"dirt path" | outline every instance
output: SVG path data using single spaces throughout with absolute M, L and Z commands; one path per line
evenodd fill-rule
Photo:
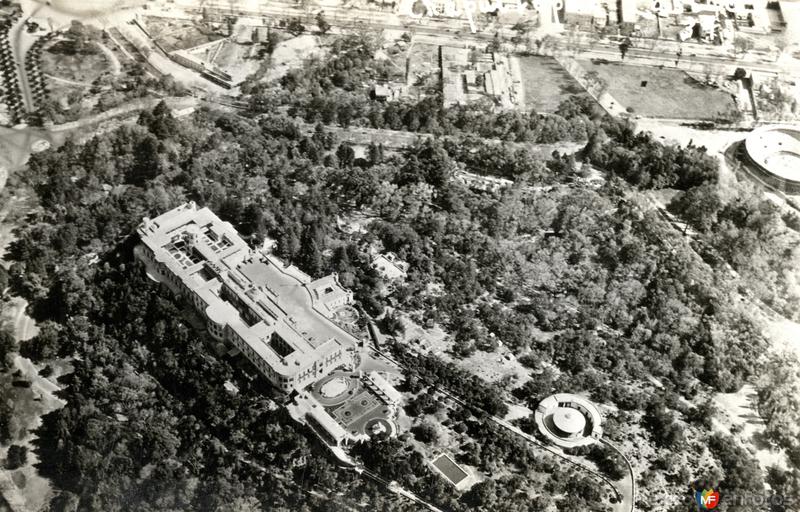
M 105 55 L 112 67 L 112 74 L 115 76 L 120 75 L 122 67 L 120 62 L 115 53 L 109 48 L 105 45 L 99 42 L 95 42 L 96 45 Z
M 49 74 L 43 75 L 48 79 L 67 84 L 72 85 L 83 87 L 90 87 L 92 84 L 88 82 L 81 82 L 68 79 Z
M 51 133 L 70 131 L 100 123 L 135 112 L 146 109 L 153 109 L 161 100 L 165 100 L 172 110 L 181 110 L 197 106 L 198 102 L 197 98 L 189 96 L 185 97 L 149 98 L 129 102 L 123 105 L 101 113 L 72 122 L 53 126 L 49 129 Z M 84 130 L 89 135 L 93 134 L 91 130 Z
M 48 379 L 39 375 L 39 371 L 30 360 L 17 355 L 14 359 L 12 369 L 0 375 L 0 399 L 11 404 L 12 410 L 11 430 L 12 443 L 28 447 L 27 463 L 16 470 L 0 469 L 0 494 L 14 512 L 38 511 L 46 509 L 54 492 L 49 480 L 40 476 L 35 466 L 39 462 L 33 442 L 36 438 L 34 432 L 40 425 L 42 416 L 63 406 L 65 402 L 53 395 L 59 388 L 55 380 L 61 372 L 57 371 Z M 15 130 L 0 128 L 0 162 L 10 170 L 22 169 L 30 155 L 32 145 L 39 140 L 53 141 L 50 135 L 35 129 Z M 30 207 L 29 199 L 24 193 L 17 192 L 0 205 L 0 265 L 7 265 L 3 259 L 7 246 L 15 239 L 14 228 Z M 0 323 L 11 325 L 16 338 L 23 343 L 37 334 L 38 328 L 33 320 L 26 314 L 27 301 L 18 297 L 13 297 L 2 305 Z M 0 190 L 5 186 L 7 170 L 4 166 L 0 168 Z M 30 381 L 30 387 L 16 387 L 14 381 Z M 4 454 L 7 447 L 0 447 L 0 455 Z
M 724 420 L 714 422 L 715 429 L 731 434 L 731 428 L 735 426 L 740 430 L 739 436 L 747 445 L 752 446 L 755 456 L 763 470 L 774 465 L 785 468 L 787 467 L 786 459 L 784 451 L 772 448 L 769 444 L 760 440 L 760 436 L 764 432 L 766 424 L 759 414 L 758 410 L 756 390 L 752 385 L 746 385 L 736 393 L 716 393 L 713 398 L 715 404 L 720 410 Z
M 34 433 L 41 424 L 41 417 L 64 406 L 65 402 L 53 394 L 60 389 L 54 380 L 62 371 L 58 371 L 49 378 L 45 378 L 39 375 L 39 369 L 29 360 L 17 355 L 14 360 L 12 372 L 19 372 L 12 380 L 30 382 L 30 387 L 26 388 L 16 387 L 11 384 L 11 378 L 0 379 L 0 397 L 12 403 L 12 444 L 28 447 L 28 454 L 26 464 L 18 469 L 0 471 L 0 487 L 6 500 L 12 503 L 12 509 L 16 511 L 37 511 L 46 509 L 53 495 L 53 490 L 49 480 L 40 475 L 36 466 L 39 462 L 34 442 L 38 436 Z
M 110 40 L 114 43 L 128 60 L 135 62 L 136 60 L 134 56 L 130 53 L 128 51 L 114 36 L 111 31 L 107 31 L 108 36 Z M 117 61 L 119 63 L 118 58 Z

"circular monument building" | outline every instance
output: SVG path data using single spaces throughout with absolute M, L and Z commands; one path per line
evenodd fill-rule
M 554 444 L 566 448 L 589 445 L 600 439 L 602 435 L 602 419 L 596 407 L 590 402 L 584 398 L 573 394 L 556 394 L 543 399 L 539 404 L 534 414 L 535 421 L 540 432 Z
M 744 154 L 752 170 L 766 183 L 789 194 L 800 194 L 800 129 L 786 126 L 769 126 L 753 130 L 744 141 Z

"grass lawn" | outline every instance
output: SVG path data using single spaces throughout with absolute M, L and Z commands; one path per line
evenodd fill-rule
M 439 85 L 440 70 L 439 65 L 439 47 L 436 45 L 421 43 L 414 43 L 410 50 L 399 55 L 407 54 L 408 58 L 408 73 L 410 77 L 411 86 L 408 95 L 415 98 L 419 94 L 427 94 L 432 85 L 437 89 Z M 395 65 L 405 68 L 405 64 L 399 56 L 395 56 Z
M 222 34 L 212 31 L 206 27 L 186 20 L 174 20 L 150 17 L 145 20 L 147 29 L 154 40 L 158 41 L 167 51 L 184 50 L 192 48 L 213 41 L 223 38 Z
M 521 76 L 525 95 L 525 110 L 533 109 L 538 112 L 554 113 L 561 101 L 568 95 L 584 92 L 578 83 L 552 57 L 530 56 L 518 57 Z
M 634 114 L 650 117 L 698 119 L 712 119 L 722 113 L 731 111 L 736 108 L 731 94 L 721 89 L 700 83 L 679 69 L 636 66 L 598 60 L 585 60 L 580 63 L 587 72 L 594 71 L 608 84 L 607 92 L 626 108 L 631 107 Z M 642 86 L 645 81 L 647 86 Z
M 222 45 L 212 62 L 224 71 L 228 72 L 233 78 L 233 83 L 238 83 L 243 81 L 251 74 L 257 73 L 261 66 L 263 59 L 258 57 L 258 49 L 257 45 L 247 45 L 239 44 L 229 40 L 221 42 Z
M 105 55 L 94 45 L 90 46 L 91 51 L 73 54 L 67 41 L 57 41 L 51 45 L 47 46 L 42 53 L 41 69 L 43 73 L 57 77 L 66 81 L 77 82 L 73 85 L 89 84 L 105 72 L 111 72 L 112 68 Z

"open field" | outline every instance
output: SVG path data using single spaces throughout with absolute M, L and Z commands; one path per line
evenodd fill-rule
M 326 52 L 321 46 L 321 37 L 309 34 L 305 34 L 287 39 L 278 44 L 270 57 L 270 65 L 264 80 L 269 81 L 279 79 L 285 75 L 289 70 L 302 66 L 304 60 L 315 56 L 324 57 Z
M 148 18 L 146 21 L 146 27 L 152 37 L 168 51 L 183 50 L 188 49 L 217 40 L 223 37 L 222 35 L 217 33 L 206 27 L 201 26 L 190 21 L 180 20 L 172 20 L 161 18 Z
M 701 84 L 681 70 L 674 69 L 628 65 L 594 59 L 579 62 L 587 72 L 596 71 L 599 77 L 607 83 L 607 92 L 626 108 L 633 108 L 632 113 L 647 117 L 702 119 L 711 119 L 736 108 L 731 94 L 721 89 Z
M 525 101 L 524 106 L 525 110 L 533 110 L 544 113 L 553 113 L 566 95 L 582 93 L 583 89 L 562 67 L 554 58 L 538 56 L 524 56 L 518 58 L 524 92 Z
M 759 415 L 758 411 L 756 389 L 749 384 L 742 387 L 737 393 L 718 393 L 713 396 L 714 404 L 720 409 L 714 426 L 720 430 L 730 432 L 731 427 L 737 427 L 740 432 L 741 440 L 749 446 L 752 446 L 755 456 L 763 469 L 770 466 L 787 467 L 784 451 L 773 447 L 762 437 L 766 424 L 763 418 Z
M 260 68 L 263 60 L 259 55 L 259 46 L 250 44 L 242 44 L 229 40 L 221 42 L 221 46 L 214 56 L 212 63 L 233 77 L 233 83 L 237 84 L 245 80 L 248 76 L 257 72 Z
M 429 353 L 435 355 L 464 369 L 489 382 L 499 384 L 510 389 L 521 386 L 530 379 L 530 372 L 513 355 L 506 347 L 500 346 L 492 353 L 477 350 L 468 357 L 454 357 L 450 352 L 454 341 L 441 328 L 437 326 L 432 329 L 425 329 L 408 318 L 403 316 L 404 331 L 399 340 L 420 353 Z
M 104 47 L 94 44 L 87 46 L 88 51 L 77 53 L 73 52 L 70 41 L 60 40 L 48 45 L 42 54 L 41 61 L 41 68 L 46 80 L 49 98 L 60 105 L 61 110 L 54 119 L 57 123 L 74 120 L 81 108 L 86 108 L 90 109 L 94 102 L 94 97 L 89 102 L 89 91 L 95 81 L 102 76 L 112 74 L 117 70 L 114 64 L 118 64 L 111 50 L 102 51 Z
M 426 93 L 431 86 L 438 87 L 440 74 L 439 59 L 439 50 L 437 45 L 420 43 L 414 42 L 412 46 L 407 50 L 408 60 L 408 85 L 410 85 L 409 96 L 416 98 Z
M 103 74 L 112 72 L 113 68 L 105 54 L 97 46 L 91 45 L 92 52 L 73 53 L 68 42 L 61 40 L 47 46 L 42 55 L 42 72 L 67 82 L 72 82 L 76 85 L 89 85 Z

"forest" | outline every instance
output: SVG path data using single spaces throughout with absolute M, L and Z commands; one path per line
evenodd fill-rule
M 751 377 L 763 341 L 752 323 L 729 308 L 712 270 L 687 248 L 671 253 L 663 248 L 664 223 L 626 197 L 627 184 L 613 179 L 600 191 L 581 185 L 530 195 L 521 185 L 498 193 L 474 192 L 452 178 L 452 168 L 461 164 L 437 139 L 427 139 L 397 154 L 369 147 L 366 158 L 351 159 L 322 125 L 305 134 L 289 119 L 273 115 L 254 122 L 226 113 L 204 111 L 188 122 L 176 122 L 164 105 L 142 115 L 138 123 L 97 137 L 82 146 L 71 144 L 34 156 L 24 178 L 42 201 L 10 251 L 12 288 L 32 301 L 32 311 L 42 325 L 41 334 L 21 347 L 24 354 L 39 362 L 55 356 L 74 356 L 75 372 L 65 381 L 68 406 L 46 417 L 40 437 L 42 468 L 66 492 L 59 498 L 89 509 L 113 509 L 130 502 L 143 511 L 166 503 L 179 508 L 182 503 L 210 510 L 238 500 L 323 506 L 296 485 L 297 459 L 315 467 L 305 470 L 304 482 L 346 482 L 349 490 L 384 500 L 369 483 L 345 479 L 328 463 L 312 454 L 308 440 L 285 416 L 271 409 L 261 383 L 249 384 L 230 363 L 210 356 L 171 298 L 151 285 L 131 260 L 132 233 L 142 217 L 153 216 L 190 198 L 211 207 L 255 242 L 266 236 L 276 238 L 278 254 L 317 276 L 335 269 L 365 308 L 378 315 L 387 300 L 401 310 L 441 323 L 451 332 L 460 353 L 492 349 L 491 331 L 532 363 L 551 361 L 561 370 L 554 384 L 564 390 L 589 391 L 596 400 L 615 402 L 629 410 L 640 410 L 656 394 L 631 392 L 621 383 L 654 374 L 670 385 L 670 393 L 693 396 L 701 385 L 729 391 Z M 409 280 L 385 300 L 378 293 L 380 281 L 370 266 L 364 245 L 378 242 L 410 263 Z M 352 235 L 336 229 L 336 220 L 358 211 L 369 211 L 375 218 L 366 234 Z M 532 404 L 546 391 L 542 381 L 513 393 Z M 236 397 L 226 395 L 220 383 L 233 378 L 244 391 Z M 470 390 L 469 378 L 450 375 L 447 382 L 462 392 Z M 430 295 L 423 291 L 427 283 L 440 282 L 446 293 Z M 511 153 L 503 158 L 527 160 L 525 153 Z M 536 174 L 526 173 L 526 184 L 536 183 Z M 537 332 L 556 333 L 546 341 Z M 456 505 L 475 499 L 465 494 Z
M 753 457 L 713 431 L 699 412 L 708 393 L 734 391 L 759 377 L 766 344 L 755 321 L 739 305 L 738 290 L 724 264 L 702 256 L 645 202 L 642 192 L 659 186 L 680 189 L 679 199 L 701 206 L 703 194 L 712 195 L 718 169 L 701 148 L 664 146 L 625 121 L 598 116 L 581 98 L 567 98 L 556 116 L 445 110 L 431 104 L 396 106 L 395 114 L 351 85 L 380 70 L 353 41 L 343 40 L 339 59 L 312 62 L 307 73 L 287 74 L 281 89 L 254 86 L 249 116 L 205 108 L 178 122 L 163 103 L 137 120 L 79 145 L 71 142 L 33 156 L 20 180 L 34 191 L 40 203 L 9 250 L 9 282 L 14 292 L 28 299 L 42 332 L 19 349 L 36 362 L 69 356 L 76 371 L 64 379 L 66 407 L 47 416 L 39 432 L 40 469 L 63 491 L 53 503 L 53 510 L 261 510 L 331 510 L 322 494 L 346 507 L 364 504 L 378 510 L 412 510 L 413 506 L 386 496 L 376 486 L 328 463 L 310 437 L 275 405 L 266 384 L 238 362 L 212 356 L 180 304 L 146 279 L 131 257 L 136 224 L 190 199 L 211 208 L 255 244 L 268 237 L 276 240 L 276 254 L 317 277 L 335 270 L 366 312 L 379 318 L 387 305 L 424 325 L 439 324 L 449 333 L 455 357 L 495 350 L 500 339 L 531 369 L 531 379 L 517 389 L 494 388 L 433 357 L 409 361 L 418 377 L 472 397 L 483 412 L 502 413 L 505 399 L 533 406 L 554 389 L 584 393 L 619 411 L 607 420 L 607 436 L 618 441 L 627 435 L 626 422 L 641 426 L 646 437 L 636 439 L 686 463 L 670 470 L 670 492 L 684 493 L 691 481 L 708 478 L 695 444 L 712 443 L 710 470 L 723 492 L 749 492 L 797 487 L 798 471 L 773 469 L 763 479 Z M 548 461 L 531 456 L 520 466 L 516 441 L 491 432 L 485 421 L 464 415 L 463 424 L 478 442 L 459 454 L 480 468 L 513 461 L 518 474 L 491 479 L 460 495 L 423 471 L 407 484 L 447 510 L 497 509 L 536 510 L 552 496 L 572 493 L 582 500 L 556 500 L 558 510 L 606 510 L 603 498 L 586 481 L 558 474 L 536 501 L 522 500 L 514 490 L 522 479 L 547 469 Z M 716 221 L 735 224 L 739 238 L 764 246 L 787 221 L 757 200 L 721 198 Z M 394 152 L 373 143 L 358 158 L 352 145 L 338 142 L 325 123 L 387 125 L 421 132 L 417 143 Z M 408 279 L 386 297 L 367 251 L 374 244 L 409 262 Z M 514 142 L 587 141 L 578 156 L 554 155 L 544 162 L 522 147 L 480 141 L 483 136 Z M 452 177 L 456 169 L 495 170 L 515 183 L 498 191 L 473 190 Z M 690 223 L 739 268 L 746 269 L 747 248 L 698 223 Z M 379 440 L 355 451 L 388 476 L 399 441 Z M 584 170 L 578 158 L 606 172 L 600 188 L 581 182 Z M 356 214 L 370 218 L 365 233 L 340 228 Z M 589 455 L 613 473 L 615 460 L 600 452 Z M 332 116 L 326 97 L 353 110 Z M 221 385 L 234 380 L 241 393 L 230 396 Z M 310 131 L 291 116 L 295 115 L 316 126 Z M 409 467 L 419 469 L 419 461 L 407 453 Z M 289 114 L 273 107 L 290 105 Z

